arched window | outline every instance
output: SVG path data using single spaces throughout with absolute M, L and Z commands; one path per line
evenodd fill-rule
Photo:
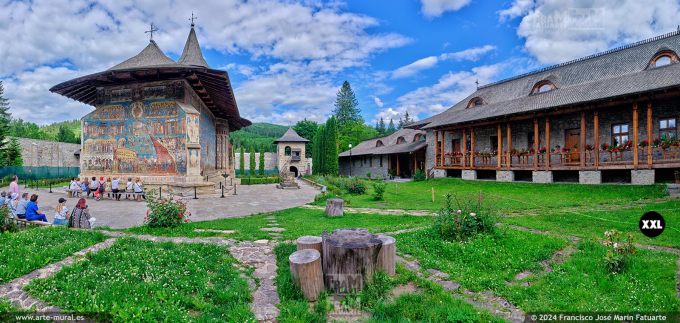
M 531 94 L 537 94 L 547 92 L 553 90 L 557 88 L 551 81 L 547 80 L 543 80 L 535 84 L 533 88 L 532 89 Z
M 654 56 L 650 61 L 648 68 L 653 68 L 665 66 L 670 65 L 679 61 L 678 56 L 676 53 L 670 50 L 663 50 L 654 55 Z
M 401 136 L 397 138 L 396 144 L 402 144 L 406 142 L 406 141 L 403 136 Z
M 472 98 L 469 102 L 467 108 L 471 108 L 483 105 L 484 104 L 483 100 L 479 97 L 474 97 L 476 98 Z
M 384 146 L 383 142 L 381 140 L 377 140 L 376 145 L 376 147 L 380 147 Z
M 285 156 L 291 156 L 291 148 L 290 146 L 286 146 L 284 150 Z
M 420 141 L 423 140 L 423 134 L 418 133 L 418 134 L 415 135 L 413 141 L 414 142 Z

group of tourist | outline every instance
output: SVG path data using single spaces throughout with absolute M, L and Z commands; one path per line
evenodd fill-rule
M 48 222 L 46 215 L 40 209 L 38 205 L 38 195 L 34 194 L 29 197 L 28 193 L 21 193 L 20 188 L 18 184 L 18 177 L 14 176 L 9 188 L 9 192 L 4 191 L 0 192 L 0 206 L 8 208 L 12 217 L 23 219 L 30 221 L 37 221 Z M 69 210 L 66 204 L 67 200 L 61 196 L 56 204 L 53 224 L 58 225 L 63 225 L 75 228 L 90 228 L 95 219 L 90 216 L 87 204 L 85 198 L 80 198 L 74 209 L 69 214 Z
M 125 187 L 123 189 L 118 177 L 109 178 L 105 179 L 103 176 L 98 179 L 94 176 L 89 179 L 85 178 L 81 179 L 73 177 L 69 186 L 69 191 L 73 192 L 76 196 L 84 195 L 89 198 L 91 194 L 96 200 L 100 200 L 104 195 L 105 193 L 119 201 L 123 193 L 125 193 L 125 199 L 128 199 L 133 192 L 135 200 L 146 199 L 143 185 L 140 179 L 137 177 L 133 183 L 132 178 L 128 178 Z

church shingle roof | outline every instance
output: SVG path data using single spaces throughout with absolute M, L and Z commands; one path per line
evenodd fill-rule
M 153 40 L 150 40 L 149 44 L 138 54 L 110 68 L 109 70 L 119 70 L 143 68 L 154 67 L 175 67 L 179 64 L 168 57 L 167 57 Z
M 428 129 L 463 123 L 497 118 L 611 98 L 680 86 L 680 63 L 674 63 L 667 66 L 649 68 L 650 60 L 659 52 L 669 50 L 680 53 L 680 31 L 656 37 L 572 61 L 560 64 L 483 86 L 467 97 L 442 113 L 409 125 L 412 128 Z M 550 80 L 558 88 L 542 93 L 530 94 L 534 85 L 543 80 Z M 470 99 L 480 97 L 485 104 L 471 108 L 467 108 Z
M 424 137 L 425 131 L 403 128 L 388 136 L 387 136 L 366 140 L 360 143 L 355 147 L 352 148 L 352 156 L 367 155 L 375 155 L 401 153 L 412 152 L 427 146 L 426 140 L 415 140 L 418 134 Z M 349 156 L 349 150 L 339 153 L 339 157 L 345 157 Z M 400 137 L 403 137 L 404 141 L 403 143 L 397 143 Z M 378 141 L 383 145 L 378 147 Z
M 308 142 L 310 141 L 302 137 L 296 132 L 291 128 L 288 128 L 288 129 L 281 137 L 274 141 L 274 143 L 283 142 Z
M 194 27 L 192 27 L 189 34 L 179 61 L 179 64 L 205 67 L 209 67 L 202 54 L 197 38 Z

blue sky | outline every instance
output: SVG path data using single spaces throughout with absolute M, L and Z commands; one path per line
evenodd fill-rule
M 309 0 L 299 2 L 274 0 L 177 2 L 172 0 L 106 0 L 94 2 L 85 0 L 0 1 L 0 58 L 0 74 L 11 102 L 13 115 L 41 124 L 79 118 L 94 109 L 48 92 L 49 87 L 65 80 L 106 69 L 140 51 L 149 40 L 144 33 L 151 21 L 159 28 L 154 39 L 171 58 L 177 59 L 189 30 L 188 19 L 192 11 L 198 16 L 197 33 L 209 65 L 229 72 L 242 115 L 254 121 L 290 124 L 305 118 L 323 122 L 331 112 L 335 95 L 342 81 L 348 80 L 356 91 L 365 120 L 371 124 L 381 117 L 398 119 L 406 111 L 419 119 L 441 112 L 474 91 L 476 80 L 484 84 L 525 72 L 675 30 L 680 22 L 680 5 L 677 0 L 638 1 L 628 0 L 516 0 L 496 1 L 462 0 L 341 1 L 325 2 Z

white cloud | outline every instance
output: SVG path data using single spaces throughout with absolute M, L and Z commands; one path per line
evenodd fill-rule
M 476 61 L 483 55 L 495 49 L 495 46 L 490 45 L 486 45 L 481 47 L 472 48 L 456 52 L 444 53 L 438 56 L 430 56 L 417 60 L 414 62 L 404 66 L 400 67 L 393 71 L 392 76 L 394 79 L 409 77 L 415 75 L 421 71 L 435 67 L 439 62 L 448 60 L 459 61 L 467 60 L 472 61 Z
M 380 108 L 382 108 L 384 105 L 383 101 L 378 97 L 377 96 L 373 96 L 373 98 L 375 105 L 379 107 Z
M 542 63 L 557 63 L 584 56 L 621 45 L 675 30 L 680 16 L 680 2 L 673 0 L 644 1 L 632 0 L 601 0 L 582 2 L 551 0 L 538 1 L 530 9 L 509 11 L 504 17 L 511 17 L 516 14 L 523 16 L 517 32 L 525 41 L 525 49 Z
M 227 55 L 234 54 L 252 58 L 253 64 L 229 64 L 225 66 L 229 72 L 236 72 L 247 78 L 243 84 L 234 84 L 240 109 L 249 117 L 275 113 L 280 106 L 291 105 L 291 109 L 318 114 L 325 110 L 308 110 L 311 105 L 327 103 L 328 93 L 333 96 L 338 87 L 333 84 L 334 75 L 349 68 L 365 66 L 374 54 L 409 43 L 409 38 L 393 33 L 369 33 L 367 29 L 378 26 L 378 20 L 365 15 L 341 11 L 342 7 L 336 3 L 323 3 L 311 1 L 296 3 L 284 0 L 186 2 L 170 0 L 153 0 L 141 2 L 130 0 L 102 0 L 94 3 L 87 0 L 38 0 L 31 2 L 7 2 L 0 0 L 0 44 L 6 44 L 0 48 L 0 79 L 6 79 L 6 94 L 12 99 L 13 113 L 17 116 L 31 116 L 44 122 L 63 120 L 83 116 L 71 111 L 86 111 L 85 105 L 67 112 L 48 109 L 55 104 L 77 104 L 45 91 L 51 86 L 66 79 L 105 69 L 139 52 L 148 42 L 148 37 L 144 32 L 152 20 L 160 30 L 153 37 L 164 52 L 178 54 L 182 50 L 189 28 L 186 13 L 195 12 L 198 17 L 198 38 L 204 48 L 212 48 Z M 290 116 L 278 112 L 271 121 L 286 120 Z M 37 72 L 51 73 L 41 79 Z
M 380 110 L 375 118 L 393 116 L 397 121 L 407 110 L 414 119 L 430 116 L 442 112 L 469 95 L 476 90 L 476 86 L 475 81 L 485 84 L 492 82 L 508 64 L 500 62 L 499 64 L 478 66 L 468 71 L 449 72 L 440 77 L 437 83 L 431 86 L 423 87 L 418 88 L 399 97 L 396 106 Z
M 514 0 L 512 4 L 509 8 L 499 11 L 499 15 L 501 22 L 504 22 L 524 15 L 528 13 L 534 5 L 534 0 Z
M 423 14 L 427 17 L 437 17 L 441 15 L 447 11 L 456 11 L 469 4 L 472 0 L 421 0 L 421 4 L 422 6 L 421 10 Z

